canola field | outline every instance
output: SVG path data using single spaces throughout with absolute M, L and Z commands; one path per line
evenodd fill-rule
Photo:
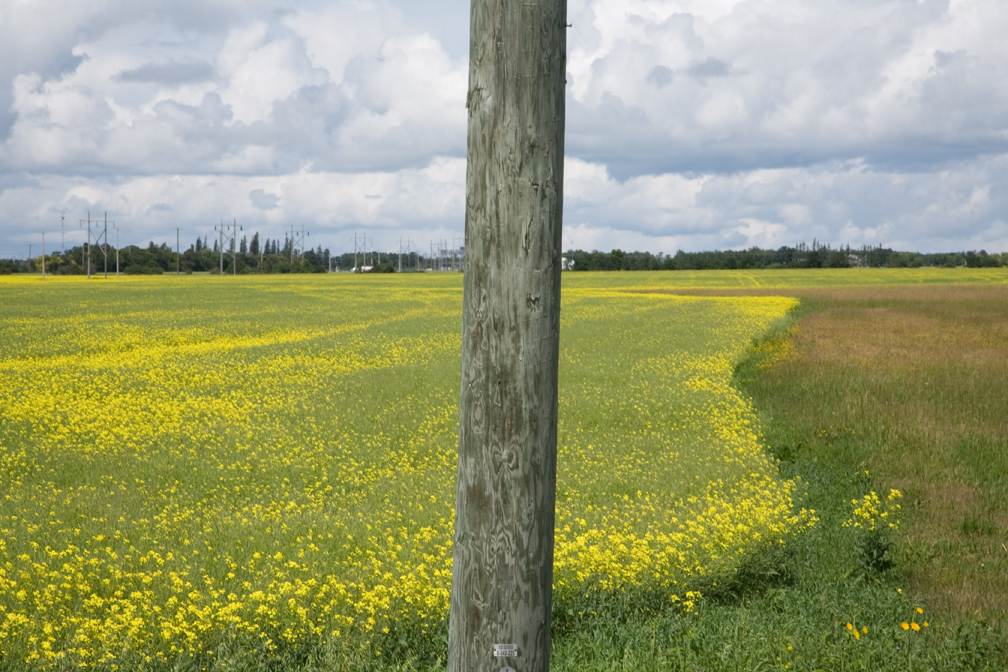
M 333 656 L 366 660 L 444 637 L 450 589 L 458 421 L 461 275 L 433 274 L 384 277 L 334 275 L 299 277 L 64 279 L 0 279 L 0 669 L 208 668 Z M 814 513 L 800 508 L 801 484 L 782 480 L 762 444 L 752 408 L 731 384 L 733 369 L 759 336 L 796 305 L 795 299 L 778 297 L 708 298 L 619 291 L 611 274 L 566 275 L 562 300 L 555 598 L 571 608 L 606 594 L 643 592 L 688 607 L 698 590 L 731 576 L 745 558 L 814 524 Z M 637 285 L 658 288 L 671 275 L 639 274 Z

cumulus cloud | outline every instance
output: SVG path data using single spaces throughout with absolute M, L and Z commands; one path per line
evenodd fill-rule
M 714 0 L 569 0 L 567 155 L 565 245 L 605 248 L 634 245 L 655 251 L 791 244 L 804 240 L 881 244 L 925 250 L 1005 246 L 1008 211 L 1002 195 L 1008 142 L 1008 15 L 995 3 L 972 0 L 839 0 L 833 3 Z M 187 0 L 155 3 L 41 1 L 0 6 L 0 215 L 5 236 L 20 240 L 67 209 L 106 208 L 154 237 L 177 225 L 198 229 L 233 215 L 265 228 L 310 223 L 317 231 L 367 224 L 394 242 L 400 233 L 433 239 L 461 235 L 464 210 L 468 2 L 447 0 L 420 5 L 392 0 L 314 1 L 285 6 L 273 0 Z
M 875 169 L 858 160 L 805 167 L 762 169 L 729 173 L 644 175 L 618 182 L 604 166 L 568 159 L 566 167 L 564 248 L 607 249 L 605 245 L 627 247 L 630 240 L 643 249 L 663 251 L 760 247 L 771 248 L 816 239 L 842 245 L 884 245 L 913 250 L 1008 249 L 1008 197 L 997 188 L 1008 178 L 1008 157 L 1003 155 L 961 164 L 935 173 L 899 172 Z
M 176 227 L 185 221 L 184 236 L 213 235 L 213 223 L 234 218 L 247 231 L 260 231 L 264 237 L 281 238 L 291 225 L 306 225 L 321 245 L 347 246 L 353 231 L 365 232 L 386 250 L 394 248 L 399 238 L 410 236 L 415 244 L 428 239 L 420 235 L 427 230 L 435 240 L 460 235 L 459 213 L 464 209 L 465 159 L 441 156 L 422 168 L 356 173 L 302 172 L 277 176 L 251 176 L 224 174 L 149 176 L 121 179 L 49 176 L 34 183 L 7 188 L 0 192 L 0 221 L 9 221 L 22 212 L 35 220 L 59 223 L 60 213 L 108 212 L 123 234 L 123 244 L 141 244 L 151 239 L 174 240 Z M 67 241 L 74 245 L 84 241 L 74 214 L 67 218 Z M 30 242 L 31 237 L 15 235 L 8 243 Z
M 146 48 L 120 46 L 121 30 L 108 30 L 70 48 L 79 60 L 73 71 L 44 74 L 33 71 L 14 74 L 10 89 L 14 121 L 0 150 L 0 157 L 7 168 L 75 174 L 97 171 L 137 174 L 228 172 L 283 174 L 310 163 L 322 170 L 369 170 L 424 165 L 437 155 L 464 155 L 466 62 L 451 58 L 428 32 L 409 33 L 394 8 L 383 3 L 347 3 L 239 22 L 209 40 L 186 39 L 177 25 L 159 29 L 141 20 L 137 29 L 157 37 L 180 37 Z
M 188 61 L 184 62 L 171 62 L 159 64 L 153 63 L 146 63 L 134 69 L 123 71 L 116 76 L 117 81 L 128 82 L 134 82 L 155 83 L 169 85 L 205 81 L 213 77 L 213 68 L 210 63 L 203 61 Z

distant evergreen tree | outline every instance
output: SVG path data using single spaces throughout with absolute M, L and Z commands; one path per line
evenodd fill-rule
M 250 244 L 249 252 L 254 255 L 259 255 L 259 235 L 257 231 L 253 237 Z

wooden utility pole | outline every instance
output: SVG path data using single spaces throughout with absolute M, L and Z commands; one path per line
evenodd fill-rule
M 458 475 L 449 633 L 448 671 L 483 672 L 511 668 L 519 672 L 541 672 L 549 669 L 554 543 L 562 204 L 565 108 L 566 0 L 472 0 L 471 10 L 465 242 Z

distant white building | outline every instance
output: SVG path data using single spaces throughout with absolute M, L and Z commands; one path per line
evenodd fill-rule
M 562 257 L 561 262 L 561 267 L 562 271 L 573 270 L 575 262 L 573 259 L 569 259 L 565 257 Z

